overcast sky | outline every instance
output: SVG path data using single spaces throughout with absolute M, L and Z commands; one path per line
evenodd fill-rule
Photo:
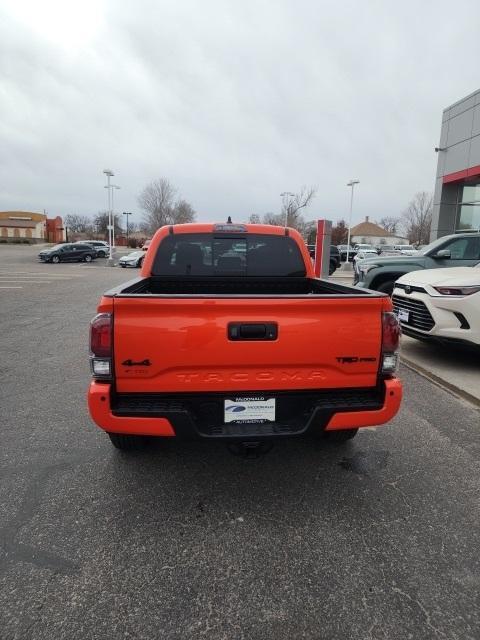
M 349 213 L 348 179 L 360 179 L 355 195 L 354 220 L 400 214 L 416 190 L 433 191 L 442 109 L 480 87 L 480 49 L 478 1 L 397 1 L 243 0 L 138 0 L 131 2 L 91 0 L 0 0 L 0 210 L 46 210 L 50 215 L 93 214 L 107 207 L 104 168 L 111 168 L 121 189 L 116 192 L 115 210 L 135 212 L 135 221 L 141 218 L 136 196 L 148 181 L 165 176 L 194 207 L 200 220 L 246 220 L 250 214 L 279 210 L 282 191 L 298 191 L 303 184 L 318 186 L 317 198 L 304 215 L 308 219 L 325 216 L 335 221 Z

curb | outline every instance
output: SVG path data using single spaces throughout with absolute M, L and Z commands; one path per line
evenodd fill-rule
M 467 401 L 480 408 L 480 399 L 452 384 L 446 381 L 442 378 L 432 373 L 408 358 L 405 358 L 401 353 L 400 358 L 400 363 L 405 365 L 407 367 L 453 395 Z

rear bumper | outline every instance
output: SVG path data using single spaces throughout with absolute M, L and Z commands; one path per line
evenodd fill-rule
M 299 436 L 318 432 L 381 425 L 392 419 L 399 410 L 402 397 L 402 385 L 398 378 L 386 379 L 378 388 L 289 392 L 269 392 L 265 395 L 277 397 L 278 415 L 276 423 L 236 424 L 223 424 L 223 399 L 231 397 L 232 393 L 224 394 L 115 394 L 110 384 L 92 381 L 88 393 L 88 404 L 91 417 L 98 426 L 107 432 L 190 439 L 219 439 L 230 440 L 269 439 Z
M 471 348 L 477 349 L 480 348 L 480 343 L 473 340 L 464 339 L 449 335 L 444 335 L 440 332 L 436 334 L 428 333 L 415 329 L 401 322 L 402 334 L 415 338 L 422 341 L 429 342 L 441 345 L 447 345 Z

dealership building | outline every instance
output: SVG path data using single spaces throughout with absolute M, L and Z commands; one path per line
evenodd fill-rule
M 444 110 L 438 153 L 438 160 L 431 234 L 432 239 L 456 232 L 474 230 L 480 230 L 480 89 L 474 93 L 457 102 Z

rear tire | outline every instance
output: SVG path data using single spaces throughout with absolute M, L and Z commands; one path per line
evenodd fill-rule
M 85 254 L 84 261 L 88 263 L 92 261 L 92 256 L 89 254 L 87 254 L 86 256 Z
M 335 271 L 337 267 L 337 265 L 335 261 L 331 260 L 329 264 L 329 275 L 332 275 Z
M 140 268 L 142 267 L 144 258 L 140 258 L 142 259 L 139 259 L 137 263 L 137 267 Z
M 390 280 L 385 282 L 378 286 L 377 291 L 388 294 L 390 296 L 392 295 L 395 281 L 394 280 Z
M 350 440 L 356 436 L 359 430 L 360 429 L 356 428 L 351 429 L 326 431 L 324 431 L 324 438 L 328 441 L 335 444 L 341 444 L 345 443 Z
M 112 433 L 108 433 L 110 440 L 114 447 L 120 450 L 125 451 L 132 451 L 144 449 L 147 443 L 147 440 L 145 436 L 141 436 L 122 434 Z
M 54 256 L 51 258 L 51 262 L 56 264 L 60 262 L 60 257 L 58 256 Z

